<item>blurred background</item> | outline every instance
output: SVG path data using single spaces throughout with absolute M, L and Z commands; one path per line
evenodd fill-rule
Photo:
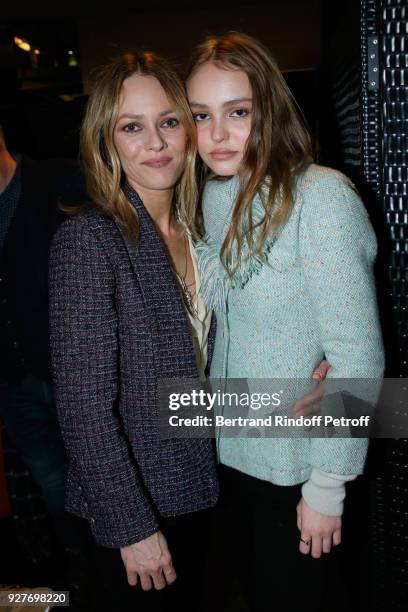
M 153 49 L 171 59 L 182 71 L 195 44 L 207 35 L 234 29 L 242 30 L 257 37 L 270 47 L 280 65 L 304 99 L 304 107 L 309 109 L 314 97 L 316 71 L 320 63 L 320 9 L 318 0 L 282 0 L 250 2 L 209 1 L 201 5 L 183 1 L 163 2 L 155 0 L 148 3 L 136 3 L 132 13 L 118 15 L 104 14 L 98 10 L 94 14 L 74 17 L 37 16 L 33 4 L 25 17 L 10 14 L 8 18 L 0 17 L 0 63 L 2 90 L 0 106 L 10 145 L 36 157 L 59 156 L 77 156 L 78 128 L 95 68 L 114 55 L 129 49 Z M 12 13 L 10 5 L 7 10 Z

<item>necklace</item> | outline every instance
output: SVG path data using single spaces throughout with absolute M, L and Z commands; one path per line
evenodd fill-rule
M 184 302 L 189 312 L 193 317 L 198 318 L 198 309 L 194 302 L 196 295 L 196 290 L 192 293 L 190 289 L 194 282 L 187 284 L 186 279 L 187 275 L 188 249 L 188 240 L 186 234 L 184 234 L 185 254 L 185 268 L 184 275 L 180 275 L 176 269 L 176 274 L 179 282 Z

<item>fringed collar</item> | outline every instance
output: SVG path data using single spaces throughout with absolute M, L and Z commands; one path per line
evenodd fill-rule
M 200 292 L 208 307 L 215 310 L 224 310 L 228 291 L 231 288 L 243 289 L 253 276 L 259 274 L 264 266 L 268 264 L 268 257 L 281 231 L 276 232 L 265 241 L 261 253 L 257 254 L 250 251 L 248 243 L 243 242 L 240 265 L 237 265 L 236 245 L 232 256 L 231 263 L 234 273 L 232 278 L 228 273 L 221 261 L 220 256 L 221 246 L 229 226 L 231 216 L 237 192 L 237 179 L 235 176 L 231 181 L 219 182 L 213 182 L 205 192 L 203 202 L 212 200 L 215 213 L 220 221 L 215 226 L 214 237 L 209 231 L 196 245 L 196 250 L 201 282 Z M 260 196 L 255 196 L 252 211 L 255 222 L 262 219 L 264 215 L 264 209 Z M 255 229 L 254 238 L 256 243 L 257 236 Z M 204 216 L 207 216 L 204 209 Z M 211 212 L 208 217 L 212 216 Z

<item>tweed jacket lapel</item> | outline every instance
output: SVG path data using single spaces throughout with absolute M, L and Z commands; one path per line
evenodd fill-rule
M 182 300 L 180 291 L 173 273 L 163 244 L 156 230 L 153 222 L 137 192 L 127 184 L 123 190 L 137 212 L 140 224 L 140 234 L 138 244 L 134 247 L 130 245 L 124 240 L 134 271 L 138 278 L 146 305 L 155 315 L 152 319 L 156 323 L 161 345 L 169 347 L 175 344 L 175 335 L 180 349 L 184 349 L 186 353 L 191 353 L 191 362 L 196 370 L 194 349 L 186 312 Z

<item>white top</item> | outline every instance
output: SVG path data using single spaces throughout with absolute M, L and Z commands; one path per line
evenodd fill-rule
M 197 316 L 195 316 L 186 308 L 190 324 L 194 348 L 196 355 L 197 368 L 199 373 L 200 378 L 205 378 L 204 374 L 207 362 L 207 354 L 208 336 L 211 320 L 211 316 L 212 312 L 207 307 L 199 293 L 200 285 L 200 281 L 197 264 L 195 251 L 191 236 L 187 233 L 188 237 L 189 245 L 194 271 L 196 289 L 195 294 L 194 305 L 197 311 Z

